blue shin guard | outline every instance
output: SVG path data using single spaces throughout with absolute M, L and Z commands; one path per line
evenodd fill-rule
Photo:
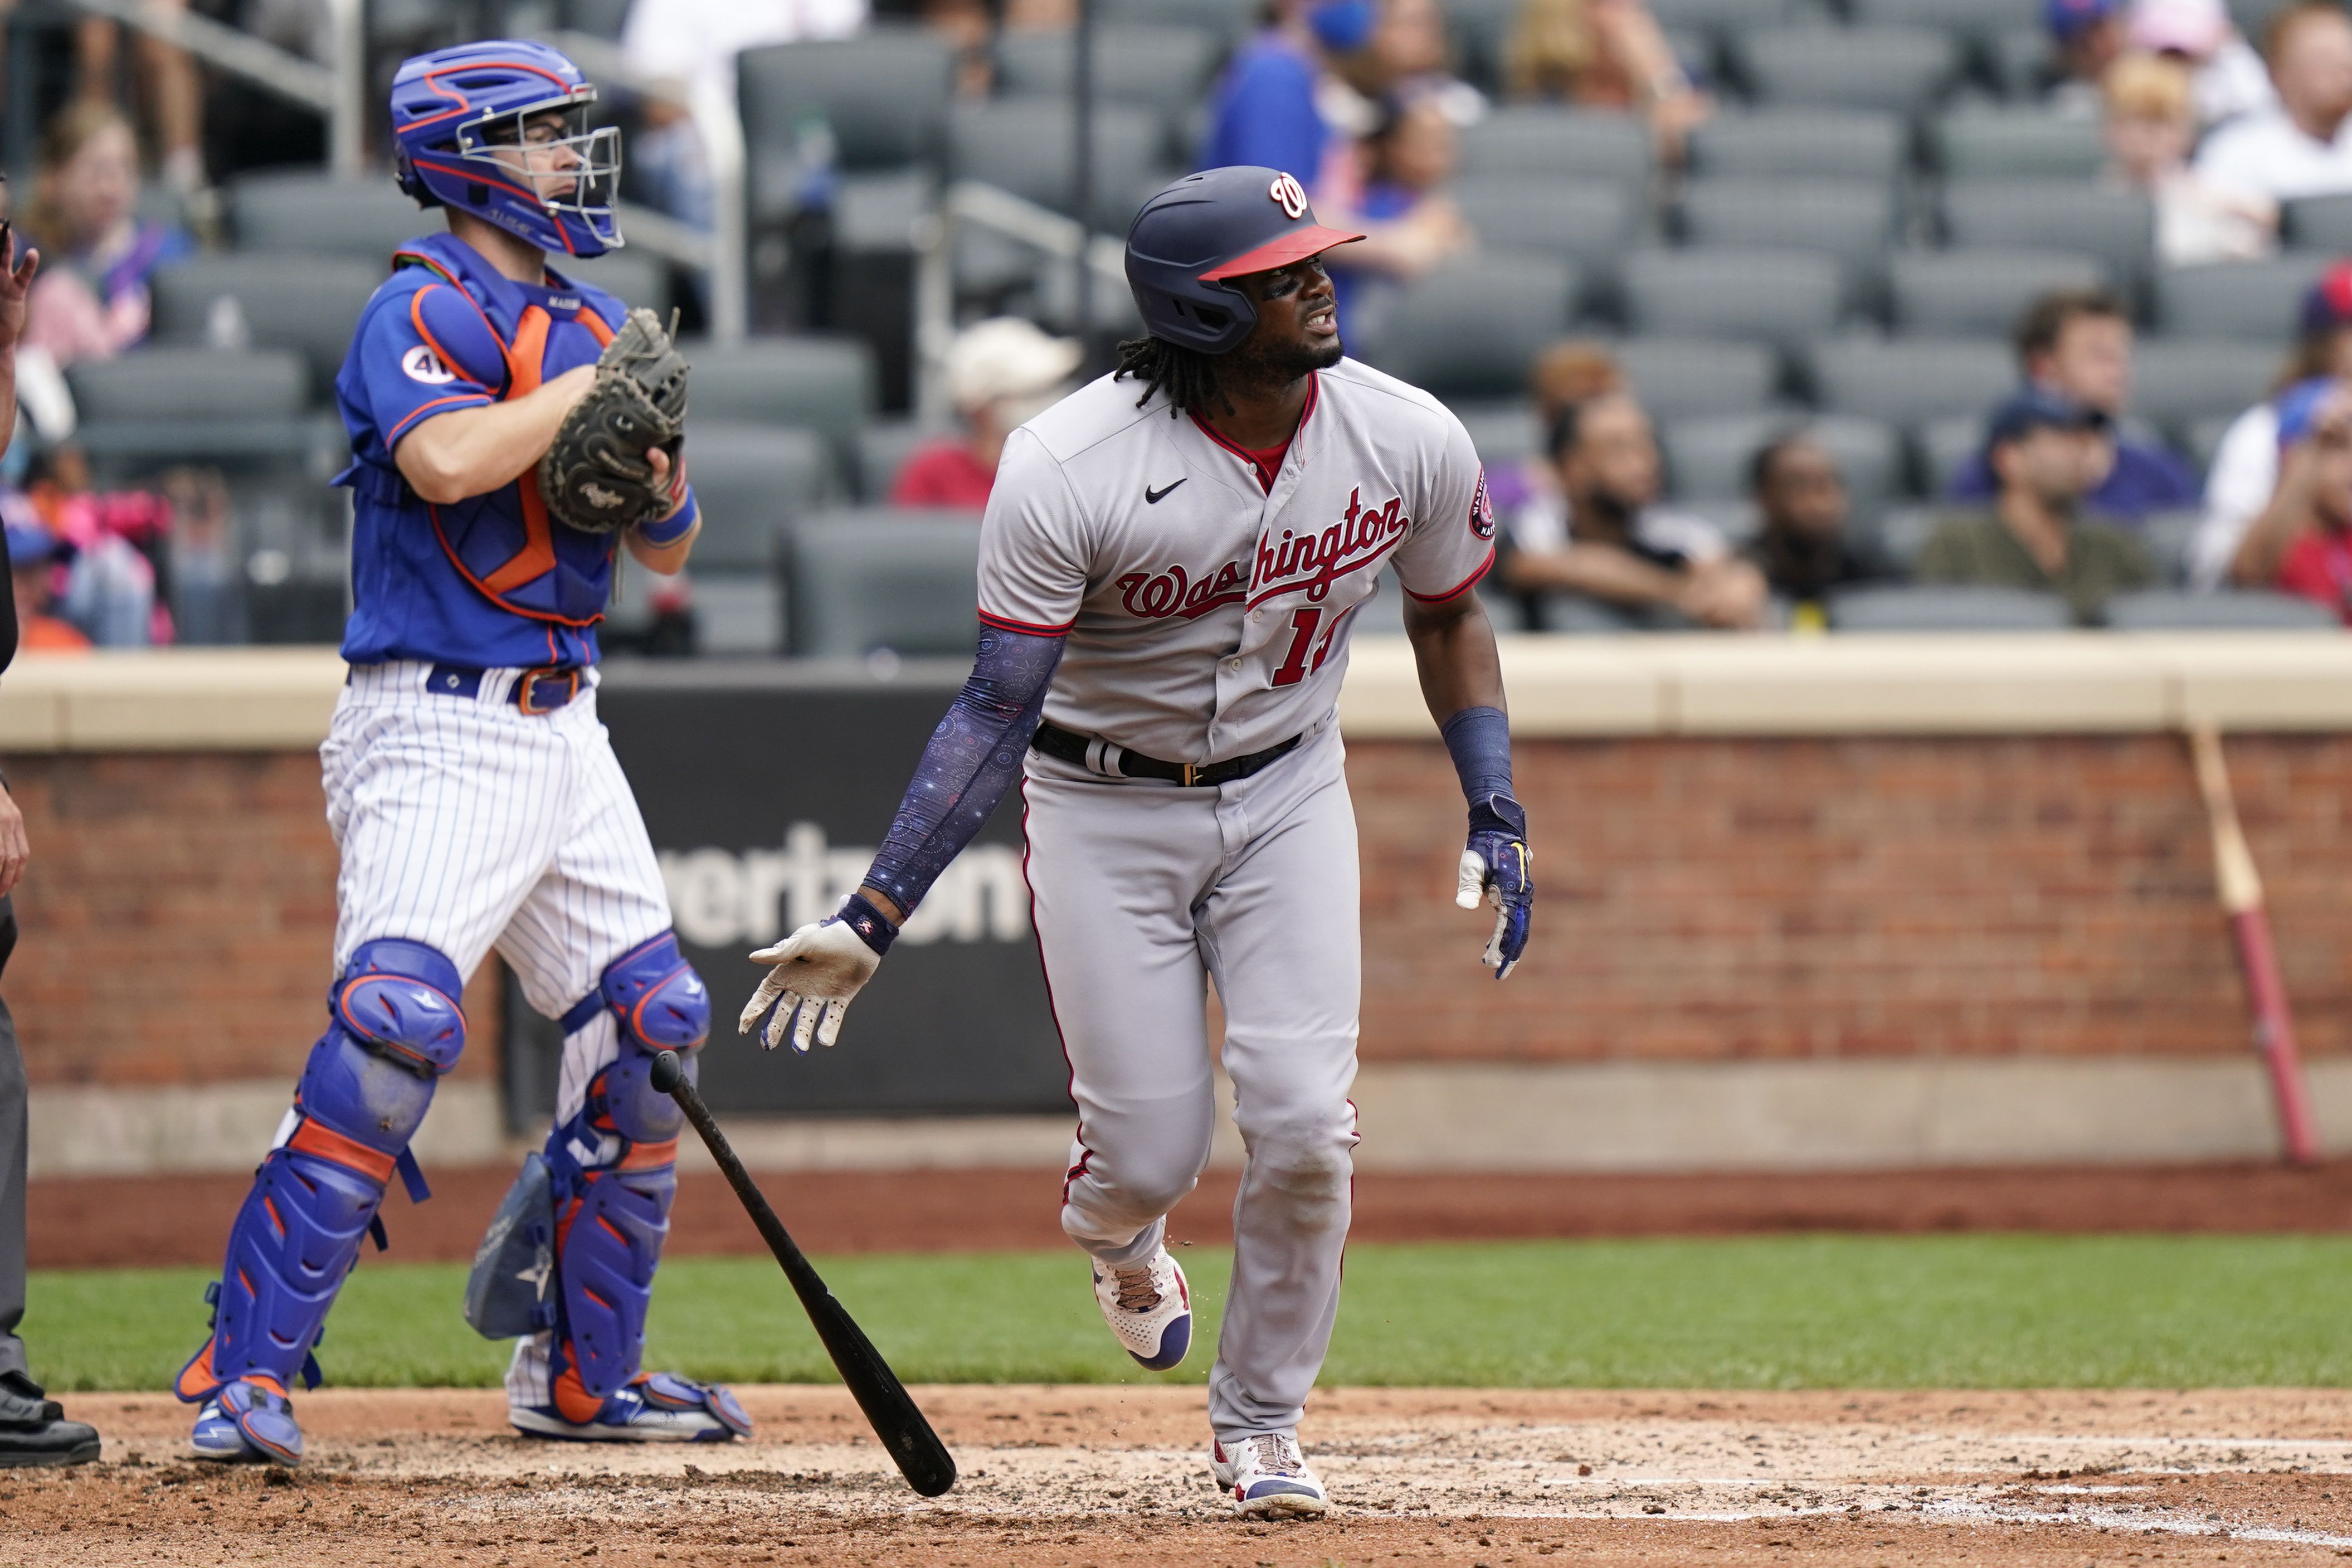
M 311 1352 L 337 1290 L 372 1229 L 382 1238 L 376 1213 L 393 1172 L 401 1169 L 415 1196 L 424 1194 L 406 1148 L 430 1103 L 438 1077 L 455 1066 L 465 1042 L 460 978 L 448 958 L 421 943 L 383 939 L 361 945 L 331 994 L 331 1026 L 313 1047 L 295 1097 L 296 1125 L 289 1137 L 267 1155 L 232 1227 L 223 1277 L 210 1293 L 215 1308 L 212 1336 L 181 1373 L 174 1389 L 183 1401 L 200 1403 L 240 1380 L 263 1384 L 282 1397 L 298 1373 L 318 1381 Z

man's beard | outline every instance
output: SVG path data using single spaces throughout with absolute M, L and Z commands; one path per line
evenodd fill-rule
M 1227 362 L 1233 383 L 1275 388 L 1286 386 L 1312 372 L 1334 366 L 1345 353 L 1340 339 L 1336 335 L 1322 343 L 1296 340 L 1260 342 L 1246 341 L 1233 352 Z
M 1618 533 L 1629 535 L 1643 509 L 1643 504 L 1606 486 L 1594 486 L 1582 499 L 1582 504 L 1576 509 L 1577 519 L 1611 530 Z

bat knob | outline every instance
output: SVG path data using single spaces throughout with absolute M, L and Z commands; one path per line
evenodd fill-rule
M 648 1071 L 648 1080 L 656 1091 L 665 1094 L 673 1093 L 684 1079 L 683 1068 L 677 1054 L 673 1050 L 664 1049 L 656 1055 Z

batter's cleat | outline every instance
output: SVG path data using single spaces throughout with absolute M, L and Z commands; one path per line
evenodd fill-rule
M 614 1393 L 585 1420 L 572 1421 L 554 1404 L 539 1406 L 509 1405 L 509 1424 L 525 1436 L 573 1441 L 635 1442 L 719 1442 L 751 1435 L 752 1424 L 730 1391 L 718 1384 L 704 1385 L 671 1373 L 649 1373 Z
M 1181 1270 L 1163 1245 L 1149 1259 L 1131 1265 L 1107 1268 L 1097 1261 L 1093 1268 L 1094 1290 L 1106 1321 L 1133 1359 L 1148 1370 L 1161 1371 L 1177 1367 L 1189 1351 L 1192 1325 L 1188 1286 Z
M 1278 1432 L 1254 1436 L 1228 1448 L 1221 1442 L 1213 1442 L 1213 1471 L 1219 1485 L 1232 1494 L 1235 1514 L 1252 1518 L 1306 1518 L 1322 1515 L 1331 1507 L 1323 1484 L 1305 1461 L 1294 1433 Z
M 272 1379 L 253 1378 L 228 1382 L 201 1405 L 190 1441 L 197 1458 L 224 1462 L 272 1462 L 289 1466 L 299 1464 L 304 1447 L 302 1433 L 293 1415 L 290 1399 Z

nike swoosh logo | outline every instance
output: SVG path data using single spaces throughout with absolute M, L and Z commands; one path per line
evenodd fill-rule
M 1168 486 L 1155 489 L 1147 485 L 1146 493 L 1147 503 L 1155 505 L 1175 489 L 1186 482 L 1186 479 L 1180 479 Z

